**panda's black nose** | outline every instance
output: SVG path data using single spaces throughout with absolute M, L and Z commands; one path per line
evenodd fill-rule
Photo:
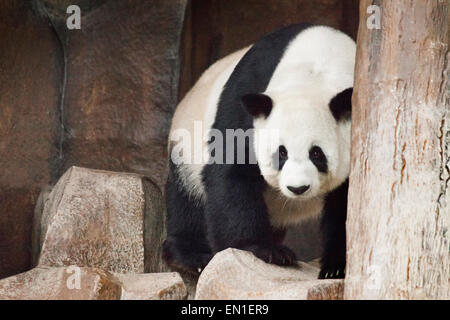
M 305 185 L 307 186 L 294 187 L 290 186 L 286 187 L 292 192 L 297 195 L 300 195 L 306 192 L 310 187 L 309 185 Z

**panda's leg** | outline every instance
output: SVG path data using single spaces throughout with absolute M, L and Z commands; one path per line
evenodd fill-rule
M 203 204 L 199 201 L 195 201 L 189 196 L 180 180 L 173 164 L 171 162 L 170 166 L 168 180 L 166 186 L 167 212 L 167 237 L 163 245 L 163 257 L 167 264 L 176 269 L 196 274 L 203 269 L 212 257 L 211 251 L 206 240 Z
M 280 265 L 295 265 L 296 258 L 294 252 L 280 243 L 282 239 L 282 232 L 274 232 L 269 220 L 267 209 L 264 201 L 263 192 L 265 185 L 263 178 L 259 175 L 240 174 L 232 171 L 233 169 L 224 165 L 215 164 L 204 167 L 204 174 L 205 188 L 207 195 L 207 200 L 205 208 L 205 215 L 208 241 L 214 253 L 230 248 L 235 248 L 252 252 L 257 257 L 268 263 Z
M 321 222 L 321 226 L 323 238 L 323 252 L 321 260 L 321 270 L 319 275 L 319 279 L 331 279 L 344 278 L 345 274 L 346 256 L 346 228 L 347 206 L 348 182 L 348 178 L 347 181 L 329 194 L 327 196 Z

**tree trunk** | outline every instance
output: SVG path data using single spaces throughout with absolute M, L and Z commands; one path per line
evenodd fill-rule
M 449 149 L 450 141 L 449 83 L 448 79 L 449 63 L 448 30 L 449 6 L 447 1 L 432 0 L 422 1 L 378 1 L 362 0 L 360 6 L 360 20 L 352 120 L 352 148 L 347 233 L 347 268 L 345 284 L 345 299 L 450 299 L 449 279 L 450 191 Z M 366 23 L 369 16 L 367 8 L 375 3 L 381 10 L 381 29 L 369 29 Z

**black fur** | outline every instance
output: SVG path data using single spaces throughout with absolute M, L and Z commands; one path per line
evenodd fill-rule
M 164 244 L 164 258 L 170 265 L 194 272 L 205 266 L 214 253 L 230 247 L 251 251 L 264 261 L 281 265 L 292 265 L 295 261 L 295 254 L 288 248 L 281 245 L 284 235 L 284 230 L 276 230 L 270 225 L 267 208 L 263 196 L 266 183 L 260 172 L 258 165 L 249 163 L 248 159 L 254 158 L 252 145 L 247 139 L 246 144 L 246 164 L 209 164 L 204 167 L 202 173 L 206 196 L 204 203 L 189 197 L 180 182 L 174 165 L 170 163 L 170 171 L 166 189 L 168 213 L 167 227 L 168 237 Z M 213 128 L 220 130 L 225 137 L 225 129 L 239 129 L 246 130 L 253 127 L 253 117 L 242 107 L 241 98 L 246 95 L 264 92 L 289 42 L 299 33 L 311 25 L 299 24 L 282 29 L 266 36 L 252 47 L 239 62 L 226 84 L 220 98 Z M 345 216 L 344 221 L 344 235 L 342 244 L 342 228 L 333 224 L 342 222 L 342 218 L 333 216 L 334 205 L 338 207 L 338 213 L 340 217 L 344 197 L 342 187 L 328 195 L 324 211 L 323 230 L 331 234 L 325 241 L 326 247 L 322 262 L 322 272 L 330 272 L 337 268 L 342 268 L 342 255 L 339 253 L 344 252 L 343 264 L 345 267 Z M 222 155 L 226 155 L 226 138 Z M 237 152 L 235 139 L 234 157 Z
M 330 101 L 329 106 L 332 113 L 334 117 L 337 121 L 346 120 L 350 120 L 351 118 L 352 105 L 351 102 L 353 92 L 353 88 L 349 88 L 339 93 Z
M 321 270 L 319 275 L 319 279 L 332 278 L 344 278 L 346 261 L 346 228 L 347 206 L 347 199 L 349 180 L 347 179 L 341 186 L 331 192 L 327 195 L 321 221 L 321 229 L 323 237 L 323 251 L 321 261 Z
M 286 146 L 281 145 L 276 152 L 272 155 L 272 159 L 273 167 L 279 171 L 283 168 L 288 159 L 288 152 L 285 147 Z M 287 155 L 286 156 L 282 156 L 281 153 L 282 152 L 283 152 Z
M 310 149 L 309 153 L 309 157 L 312 162 L 317 168 L 319 172 L 323 173 L 327 173 L 328 169 L 328 161 L 321 148 L 317 146 L 314 146 Z
M 256 93 L 252 94 L 248 94 L 241 97 L 241 101 L 244 107 L 250 115 L 254 117 L 263 116 L 266 118 L 268 117 L 272 109 L 273 104 L 272 103 L 272 99 L 268 96 L 263 94 Z
M 209 261 L 212 257 L 212 253 L 206 239 L 206 231 L 204 215 L 204 207 L 201 201 L 190 197 L 184 189 L 182 184 L 178 176 L 176 167 L 169 159 L 169 173 L 165 191 L 167 204 L 167 237 L 163 244 L 163 258 L 168 264 L 177 269 L 193 273 L 197 273 L 199 268 L 203 268 Z

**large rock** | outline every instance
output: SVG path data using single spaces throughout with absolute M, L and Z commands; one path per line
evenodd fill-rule
M 60 91 L 63 72 L 63 54 L 58 40 L 47 19 L 34 14 L 30 5 L 31 1 L 0 1 L 0 8 L 0 141 L 0 278 L 21 272 L 30 267 L 31 232 L 33 209 L 41 188 L 52 181 L 58 161 L 59 151 L 58 139 L 61 133 L 60 116 Z
M 144 300 L 177 300 L 184 299 L 187 294 L 186 288 L 178 273 L 131 274 L 114 274 L 95 268 L 70 266 L 66 267 L 38 267 L 26 272 L 0 280 L 0 300 L 8 299 L 21 300 Z
M 121 285 L 111 274 L 95 268 L 82 268 L 72 266 L 68 267 L 43 267 L 35 268 L 27 272 L 1 280 L 0 281 L 0 300 L 4 299 L 25 300 L 54 300 L 58 299 L 65 300 L 118 300 L 121 296 Z
M 187 298 L 187 289 L 181 277 L 178 273 L 174 272 L 172 273 L 157 273 L 135 274 L 115 274 L 115 276 L 121 283 L 122 287 L 121 300 L 181 300 Z
M 63 176 L 49 195 L 40 218 L 36 223 L 40 223 L 40 228 L 36 227 L 39 248 L 34 248 L 33 252 L 40 252 L 38 266 L 61 266 L 74 265 L 100 268 L 107 271 L 121 273 L 132 272 L 136 273 L 165 271 L 166 267 L 161 259 L 161 245 L 164 238 L 164 207 L 160 190 L 148 179 L 135 174 L 119 173 L 72 167 Z
M 296 299 L 301 300 L 342 299 L 343 293 L 343 280 L 316 280 L 320 269 L 305 263 L 299 262 L 297 267 L 281 267 L 266 263 L 258 259 L 251 253 L 235 249 L 227 249 L 217 254 L 202 272 L 198 282 L 195 299 Z

